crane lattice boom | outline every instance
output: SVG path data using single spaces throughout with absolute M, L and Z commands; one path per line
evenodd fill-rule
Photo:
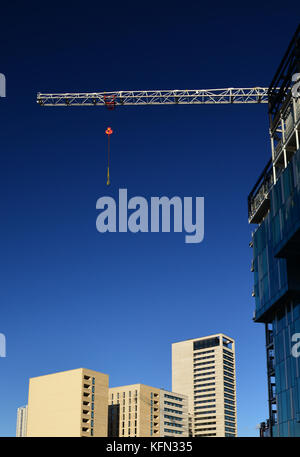
M 38 93 L 37 98 L 37 102 L 42 106 L 105 106 L 109 108 L 122 105 L 162 105 L 185 104 L 243 104 L 268 103 L 268 88 L 255 87 L 253 88 L 236 88 L 214 89 L 186 90 L 165 90 L 131 91 L 100 92 L 80 93 L 54 93 L 52 94 Z

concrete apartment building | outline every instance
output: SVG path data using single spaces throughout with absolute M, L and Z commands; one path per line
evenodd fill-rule
M 29 383 L 27 437 L 84 437 L 94 436 L 103 437 L 107 436 L 108 398 L 108 383 L 109 379 L 108 375 L 91 370 L 81 368 L 32 378 Z
M 188 413 L 187 396 L 157 388 L 141 384 L 134 384 L 125 386 L 109 388 L 109 417 L 108 436 L 123 437 L 188 437 Z
M 172 390 L 188 396 L 189 426 L 190 436 L 210 436 L 214 437 L 237 436 L 236 407 L 236 386 L 235 363 L 235 344 L 234 340 L 221 333 L 210 336 L 182 341 L 172 344 Z
M 26 437 L 27 435 L 27 419 L 28 407 L 27 405 L 25 406 L 19 407 L 17 411 L 17 418 L 16 433 L 16 437 Z

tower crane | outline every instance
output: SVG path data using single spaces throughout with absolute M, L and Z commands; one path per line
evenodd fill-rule
M 235 88 L 213 89 L 187 90 L 167 90 L 125 91 L 100 92 L 80 93 L 37 93 L 37 103 L 42 106 L 105 106 L 112 111 L 116 106 L 133 105 L 165 105 L 220 104 L 251 104 L 268 103 L 268 88 L 256 87 L 251 88 Z M 107 185 L 110 185 L 109 164 L 109 155 L 110 135 L 112 131 L 109 126 L 106 132 L 108 139 L 108 155 L 107 178 Z

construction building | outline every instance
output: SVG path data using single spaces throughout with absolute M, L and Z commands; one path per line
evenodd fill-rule
M 253 249 L 253 259 L 251 269 L 254 273 L 254 288 L 252 294 L 255 299 L 254 321 L 264 323 L 266 335 L 267 372 L 269 404 L 269 417 L 261 427 L 261 436 L 300 436 L 300 360 L 293 353 L 294 335 L 300 332 L 300 104 L 299 93 L 293 87 L 300 78 L 300 26 L 299 26 L 270 85 L 268 93 L 269 101 L 268 105 L 272 156 L 255 185 L 248 198 L 248 209 L 249 223 L 258 225 L 252 235 L 250 245 Z
M 127 437 L 188 437 L 188 412 L 187 397 L 184 395 L 149 386 L 142 384 L 134 384 L 125 386 L 109 388 L 109 401 L 108 436 Z
M 108 375 L 82 368 L 72 370 L 31 378 L 29 384 L 28 409 L 27 437 L 85 437 L 94 436 L 103 437 L 107 436 L 108 396 Z
M 229 436 L 233 437 L 237 436 L 236 399 L 235 349 L 235 343 L 233 339 L 223 334 L 216 334 L 210 336 L 182 341 L 172 344 L 172 390 L 187 395 L 188 399 L 189 425 L 189 435 L 195 437 L 201 436 L 218 437 Z

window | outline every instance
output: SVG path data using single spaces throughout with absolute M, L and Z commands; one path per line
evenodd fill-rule
M 215 351 L 213 348 L 212 350 L 202 351 L 194 354 L 194 357 L 200 356 L 211 353 L 215 353 Z
M 225 426 L 225 431 L 228 432 L 234 433 L 235 431 L 235 429 L 234 428 L 226 427 Z
M 197 350 L 212 347 L 219 346 L 220 344 L 219 337 L 214 337 L 216 338 L 210 338 L 202 340 L 196 341 L 194 341 L 193 346 L 194 351 Z
M 215 380 L 215 377 L 207 377 L 209 378 L 201 379 L 194 379 L 194 385 L 199 384 L 197 383 L 201 383 L 211 380 Z M 209 385 L 213 385 L 216 383 L 214 382 L 210 382 L 212 383 L 200 384 L 204 386 Z M 198 375 L 197 378 L 200 377 L 204 376 L 202 375 Z
M 216 436 L 216 433 L 205 433 L 207 434 L 194 435 L 196 436 L 203 437 Z
M 194 363 L 202 360 L 210 359 L 214 359 L 214 355 L 209 356 L 199 357 L 194 358 Z
M 233 405 L 235 404 L 235 402 L 230 400 L 226 398 L 224 398 L 224 400 L 225 402 L 230 404 Z
M 212 425 L 216 425 L 216 422 L 214 421 L 212 422 L 203 422 L 202 424 L 202 422 L 198 424 L 195 425 L 195 427 L 200 426 Z
M 179 397 L 174 396 L 166 394 L 164 394 L 165 398 L 168 398 L 173 399 L 173 400 L 182 402 L 183 399 Z
M 231 427 L 233 427 L 234 430 L 235 427 L 235 423 L 233 422 L 229 422 L 225 421 L 225 425 Z
M 176 434 L 180 434 L 181 436 L 182 432 L 183 431 L 174 430 L 170 429 L 166 429 L 165 427 L 164 432 L 169 433 Z
M 182 415 L 183 414 L 182 411 L 178 411 L 173 409 L 168 408 L 164 408 L 164 411 L 167 412 L 176 413 L 178 416 L 178 414 Z
M 226 407 L 225 412 L 226 414 L 230 413 L 230 411 L 226 411 L 226 409 L 231 410 L 233 410 L 234 412 L 235 408 L 229 405 L 225 404 L 225 409 Z
M 213 405 L 197 406 L 193 408 L 196 410 L 203 409 L 207 409 L 216 408 L 216 404 L 214 403 Z M 217 411 L 211 411 L 215 413 Z M 207 413 L 208 413 L 208 411 L 204 412 Z
M 215 388 L 208 388 L 206 389 L 194 390 L 194 394 L 200 393 L 207 392 L 215 391 Z
M 195 412 L 195 416 L 196 416 L 204 414 L 216 414 L 216 410 L 211 410 L 213 411 L 199 411 Z M 195 409 L 199 409 L 204 407 L 198 407 Z M 212 406 L 208 408 L 214 407 Z M 203 418 L 198 418 L 201 419 Z
M 224 391 L 229 393 L 234 394 L 234 390 L 232 389 L 231 389 L 224 387 Z
M 207 374 L 213 374 L 216 372 L 212 371 L 214 372 L 209 372 L 206 370 L 211 370 L 215 368 L 214 365 L 212 366 L 207 366 L 200 368 L 194 368 L 194 373 L 201 371 L 207 371 Z
M 194 399 L 206 398 L 211 397 L 215 397 L 216 394 L 214 393 L 212 394 L 198 395 L 194 396 Z M 208 400 L 206 401 L 210 401 L 212 400 Z
M 216 430 L 216 427 L 211 427 L 213 428 L 205 428 L 201 429 L 203 428 L 196 429 L 194 430 L 198 432 L 205 431 L 209 431 Z
M 165 413 L 164 418 L 169 419 L 173 421 L 181 421 L 184 419 L 174 416 L 166 415 Z
M 233 381 L 234 377 L 233 370 L 231 370 L 233 372 L 231 373 L 228 372 L 230 371 L 225 371 L 227 370 L 229 370 L 230 370 L 230 368 L 226 367 L 226 368 L 227 369 L 223 371 L 225 372 L 224 373 L 224 378 L 225 380 L 225 376 L 229 376 L 231 381 L 232 379 Z
M 164 425 L 171 426 L 179 428 L 182 428 L 182 424 L 180 424 L 173 422 L 169 422 L 165 421 L 164 424 Z
M 235 422 L 235 416 L 229 417 L 231 416 L 225 415 L 225 420 L 229 420 Z M 231 412 L 230 414 L 232 414 Z
M 233 396 L 235 395 L 231 395 L 227 393 L 224 393 L 224 397 L 227 398 L 234 400 L 235 397 Z
M 182 408 L 182 405 L 181 405 L 174 403 L 166 401 L 164 401 L 164 404 L 167 405 L 175 407 Z
M 199 366 L 206 365 L 205 369 L 206 367 L 206 369 L 209 368 L 213 368 L 213 366 L 207 366 L 210 365 L 214 365 L 215 363 L 215 361 L 208 361 L 204 362 L 194 363 L 194 368 Z
M 232 357 L 228 357 L 227 355 L 223 355 L 223 357 L 227 362 L 227 360 L 231 362 L 233 362 L 234 361 Z

